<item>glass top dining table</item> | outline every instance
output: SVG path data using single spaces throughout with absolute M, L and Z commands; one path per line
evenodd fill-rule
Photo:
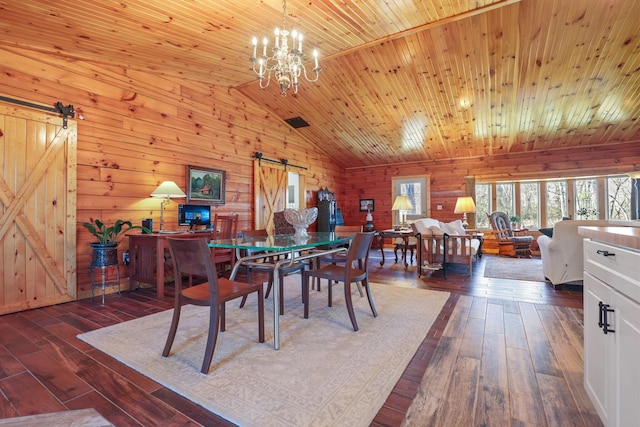
M 278 235 L 272 236 L 214 240 L 209 240 L 209 248 L 248 250 L 255 253 L 257 251 L 289 253 L 288 257 L 279 259 L 271 264 L 274 270 L 272 292 L 273 290 L 273 299 L 274 349 L 278 350 L 280 346 L 279 321 L 279 295 L 280 291 L 278 270 L 284 266 L 290 265 L 291 263 L 339 252 L 347 252 L 347 247 L 337 247 L 352 240 L 356 233 L 352 232 L 310 232 L 304 237 L 296 237 L 292 235 Z M 264 253 L 242 257 L 236 262 L 229 278 L 234 280 L 240 266 L 246 263 L 266 258 Z M 310 249 L 317 249 L 313 251 L 305 251 Z M 262 266 L 268 264 L 262 262 Z

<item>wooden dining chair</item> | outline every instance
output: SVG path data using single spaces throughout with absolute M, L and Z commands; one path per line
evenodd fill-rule
M 320 268 L 323 263 L 329 263 L 334 264 L 346 262 L 347 257 L 347 253 L 340 252 L 338 253 L 333 253 L 325 256 L 321 256 L 315 259 L 315 268 Z M 345 233 L 355 233 L 363 231 L 363 225 L 336 225 L 334 230 L 336 234 Z M 315 286 L 315 287 L 319 292 L 321 289 L 321 285 L 319 277 Z M 357 284 L 360 296 L 364 295 L 359 281 Z M 341 245 L 348 248 L 351 242 L 348 243 Z
M 247 282 L 251 282 L 251 278 L 252 272 L 266 272 L 269 276 L 267 289 L 265 295 L 265 299 L 267 299 L 272 288 L 274 273 L 274 264 L 288 254 L 272 252 L 266 254 L 264 259 L 245 263 L 246 267 L 246 274 Z M 301 283 L 303 278 L 302 274 L 306 264 L 303 262 L 294 262 L 290 266 L 279 268 L 279 287 L 280 315 L 284 314 L 284 305 L 283 284 L 285 276 L 297 272 L 301 272 Z M 239 237 L 253 239 L 266 239 L 268 236 L 266 229 L 258 230 L 247 230 L 239 232 Z M 242 308 L 246 300 L 245 296 L 240 305 Z M 247 253 L 247 255 L 256 254 L 260 252 L 255 251 L 252 253 Z
M 237 231 L 237 214 L 223 215 L 215 214 L 213 223 L 214 233 L 213 238 L 216 240 L 231 239 L 236 237 Z M 212 249 L 210 254 L 220 276 L 227 271 L 227 265 L 230 272 L 233 269 L 236 258 L 235 249 Z
M 212 260 L 210 250 L 205 239 L 193 239 L 167 238 L 174 265 L 175 277 L 175 299 L 173 316 L 167 339 L 162 355 L 168 358 L 176 333 L 183 304 L 191 304 L 201 306 L 209 306 L 209 325 L 206 348 L 201 372 L 207 375 L 212 360 L 219 331 L 225 331 L 226 323 L 225 302 L 257 292 L 258 308 L 258 336 L 261 343 L 265 341 L 264 326 L 264 308 L 263 285 L 232 281 L 225 278 L 218 278 L 216 267 Z M 182 286 L 182 276 L 197 276 L 206 278 L 207 282 L 186 288 Z
M 374 303 L 368 279 L 368 259 L 371 246 L 375 233 L 369 232 L 367 233 L 357 233 L 350 246 L 347 253 L 346 262 L 339 264 L 332 263 L 313 270 L 304 271 L 304 318 L 308 318 L 309 314 L 310 289 L 309 282 L 311 278 L 320 278 L 329 280 L 328 293 L 328 306 L 332 307 L 332 290 L 334 282 L 342 282 L 344 286 L 345 301 L 349 315 L 354 331 L 358 331 L 358 326 L 353 307 L 351 293 L 351 283 L 356 282 L 361 282 L 367 296 L 370 307 L 374 317 L 378 316 Z

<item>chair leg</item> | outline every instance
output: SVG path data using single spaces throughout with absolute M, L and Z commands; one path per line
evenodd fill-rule
M 226 314 L 225 303 L 223 302 L 219 304 L 220 316 L 219 314 L 220 320 L 220 331 L 224 332 L 226 329 Z
M 358 331 L 358 327 L 353 307 L 351 295 L 351 283 L 345 283 L 344 286 L 345 297 L 345 301 L 350 319 L 353 327 L 354 331 Z
M 360 295 L 360 297 L 362 297 L 364 296 L 363 289 L 361 282 L 356 282 L 357 287 Z
M 307 319 L 309 318 L 310 292 L 309 291 L 309 282 L 311 278 L 312 277 L 304 273 L 304 280 L 303 278 L 304 284 L 303 296 L 304 302 L 304 318 Z
M 259 342 L 262 343 L 265 341 L 265 332 L 264 309 L 264 301 L 263 290 L 261 286 L 257 291 L 258 307 L 259 333 Z
M 270 270 L 269 275 L 268 284 L 266 292 L 264 298 L 266 299 L 268 298 L 272 288 L 273 280 L 273 272 L 271 271 Z
M 176 333 L 180 317 L 181 311 L 181 306 L 182 304 L 180 296 L 176 296 L 176 300 L 175 305 L 172 321 L 167 339 L 162 355 L 163 357 L 167 357 L 169 355 Z
M 372 295 L 368 280 L 366 277 L 363 281 L 364 287 L 366 292 L 370 307 L 372 311 L 374 317 L 377 317 L 378 315 L 377 311 L 374 304 Z
M 284 275 L 281 271 L 279 274 L 279 313 L 280 315 L 284 315 L 284 288 L 283 283 L 284 279 Z
M 246 268 L 246 279 L 247 283 L 251 283 L 251 269 L 248 265 Z M 239 308 L 243 308 L 247 300 L 247 295 L 244 295 L 242 298 Z
M 210 306 L 210 311 L 209 328 L 205 354 L 201 371 L 204 374 L 208 374 L 209 368 L 210 367 L 217 339 L 219 327 L 220 315 L 221 313 L 218 312 L 218 307 L 214 304 Z M 220 306 L 224 306 L 222 303 Z

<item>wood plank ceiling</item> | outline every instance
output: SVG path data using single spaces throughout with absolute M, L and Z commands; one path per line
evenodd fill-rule
M 315 47 L 320 50 L 323 72 L 317 83 L 302 82 L 298 96 L 281 97 L 275 84 L 262 91 L 250 69 L 251 37 L 270 36 L 283 19 L 281 0 L 162 0 L 148 1 L 34 0 L 21 2 L 0 0 L 0 46 L 18 47 L 100 63 L 232 87 L 280 118 L 301 117 L 311 125 L 296 131 L 328 152 L 344 167 L 459 158 L 631 142 L 640 142 L 640 28 L 636 20 L 640 13 L 638 0 L 369 0 L 287 1 L 287 23 L 303 32 L 307 54 Z

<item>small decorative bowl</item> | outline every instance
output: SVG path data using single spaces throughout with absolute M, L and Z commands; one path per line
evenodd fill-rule
M 311 224 L 317 219 L 318 213 L 317 206 L 312 208 L 294 209 L 285 209 L 284 214 L 285 220 L 293 226 L 295 230 L 294 237 L 298 238 L 307 237 L 309 236 L 306 230 L 310 224 Z

